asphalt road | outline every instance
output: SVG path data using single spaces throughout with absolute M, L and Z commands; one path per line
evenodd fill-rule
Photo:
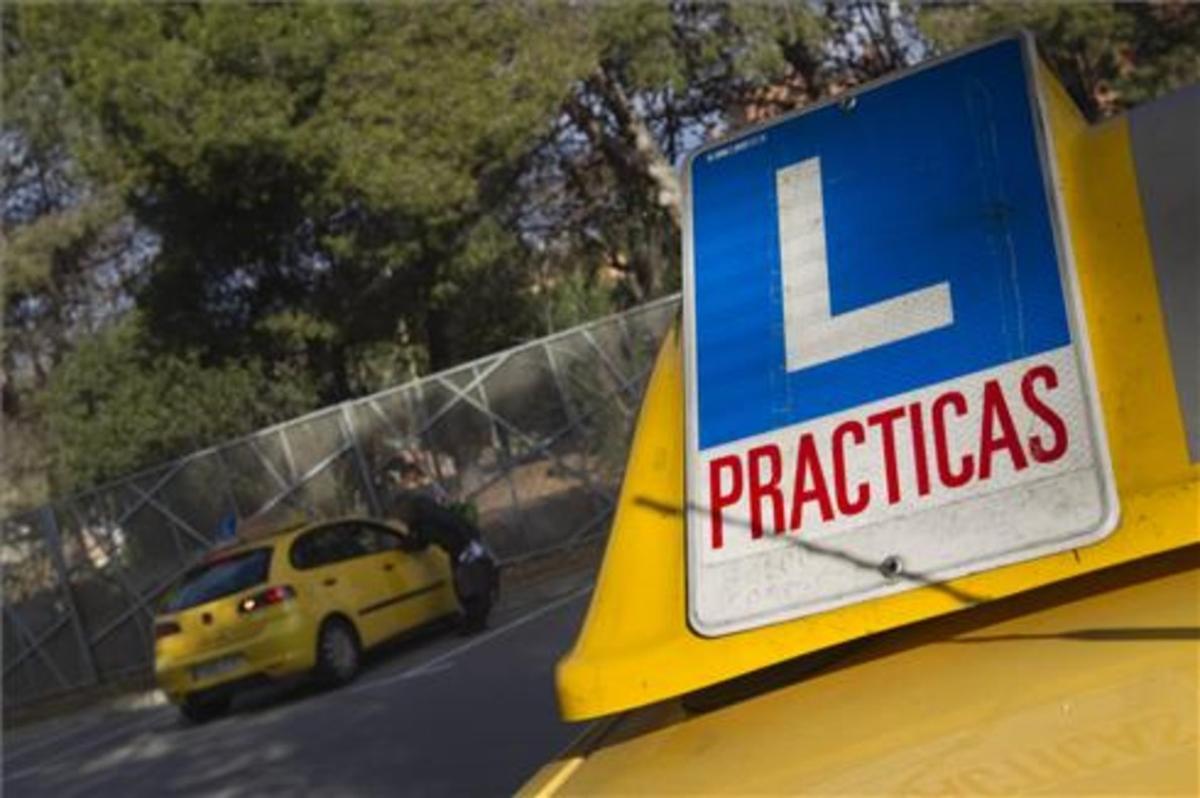
M 498 611 L 488 632 L 465 638 L 444 627 L 391 646 L 371 658 L 357 681 L 343 688 L 326 692 L 304 685 L 271 688 L 239 699 L 231 715 L 199 727 L 185 724 L 171 705 L 97 709 L 18 730 L 3 739 L 4 796 L 68 796 L 215 795 L 227 797 L 261 795 L 509 795 L 583 730 L 559 720 L 553 692 L 552 667 L 574 639 L 587 603 L 588 587 L 577 588 L 529 608 Z

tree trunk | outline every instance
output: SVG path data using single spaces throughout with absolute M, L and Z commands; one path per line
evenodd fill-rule
M 654 186 L 656 203 L 667 212 L 677 231 L 681 228 L 681 189 L 674 166 L 668 161 L 645 122 L 636 112 L 620 83 L 601 66 L 592 75 L 589 81 L 607 104 L 618 124 L 622 135 L 630 149 L 627 165 L 640 173 Z
M 441 371 L 453 365 L 451 361 L 453 353 L 448 332 L 449 314 L 446 310 L 438 308 L 431 308 L 426 311 L 424 323 L 426 344 L 431 372 Z

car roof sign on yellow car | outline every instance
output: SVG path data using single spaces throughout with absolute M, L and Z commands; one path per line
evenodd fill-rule
M 1068 548 L 1057 551 L 1051 526 L 1037 527 L 1031 556 L 1010 557 L 996 549 L 976 564 L 922 580 L 920 559 L 897 563 L 898 592 L 860 590 L 852 604 L 809 597 L 821 611 L 795 612 L 794 595 L 775 596 L 781 612 L 727 618 L 701 629 L 688 622 L 696 619 L 694 564 L 688 554 L 698 530 L 712 543 L 712 526 L 686 527 L 694 485 L 686 455 L 697 427 L 684 432 L 689 357 L 705 358 L 702 334 L 717 338 L 731 333 L 720 323 L 685 307 L 682 337 L 698 336 L 694 343 L 683 340 L 678 326 L 666 337 L 645 395 L 603 565 L 585 623 L 573 650 L 558 664 L 557 683 L 563 715 L 570 719 L 594 718 L 700 689 L 803 654 L 1200 541 L 1200 492 L 1196 451 L 1188 451 L 1198 421 L 1176 384 L 1195 378 L 1196 326 L 1178 309 L 1165 314 L 1160 289 L 1196 293 L 1194 235 L 1190 249 L 1171 237 L 1187 235 L 1187 226 L 1145 224 L 1170 205 L 1174 214 L 1197 218 L 1194 184 L 1189 195 L 1163 176 L 1196 174 L 1195 137 L 1165 137 L 1176 143 L 1145 146 L 1158 132 L 1189 124 L 1200 92 L 1186 92 L 1171 111 L 1138 112 L 1089 127 L 1057 81 L 1035 57 L 1032 42 L 1023 36 L 974 50 L 960 57 L 967 61 L 994 48 L 1018 48 L 1015 61 L 1039 137 L 1038 166 L 1051 187 L 1042 197 L 1059 239 L 1051 255 L 1063 283 L 1057 301 L 1067 316 L 1078 393 L 1074 407 L 1095 417 L 1062 421 L 1070 434 L 1091 435 L 1091 464 L 1081 470 L 1104 493 L 1110 467 L 1116 498 L 1077 498 L 1093 525 L 1066 524 L 1058 530 Z M 760 455 L 753 475 L 742 464 L 745 491 L 757 479 L 763 525 L 773 521 L 774 455 Z M 881 282 L 831 314 L 921 291 L 930 284 L 929 272 L 903 286 Z M 966 93 L 965 110 L 986 119 L 1004 104 L 986 81 L 949 89 Z M 758 242 L 730 241 L 731 250 L 746 252 L 747 271 L 755 258 L 779 260 L 777 240 L 766 225 Z M 980 192 L 993 178 L 1002 189 L 997 161 L 988 154 L 996 143 L 981 134 L 977 141 L 981 161 L 958 165 L 980 170 Z M 973 433 L 1003 448 L 1008 467 L 1016 460 L 1007 442 L 1009 424 L 994 410 L 989 428 L 981 420 Z M 868 87 L 826 112 L 868 114 L 874 94 L 911 78 Z M 785 359 L 781 266 L 777 279 L 775 307 L 764 305 L 759 315 L 776 317 L 775 344 L 767 348 Z M 792 177 L 808 188 L 789 187 L 815 227 L 813 167 Z M 770 138 L 754 144 L 756 132 L 734 139 L 751 143 L 736 153 L 718 146 L 704 152 L 725 153 L 718 162 L 773 146 Z M 994 224 L 1029 211 L 996 201 Z M 940 207 L 941 219 L 973 224 L 965 202 L 958 218 L 953 207 Z M 754 541 L 753 530 L 731 525 L 728 540 L 736 534 L 756 542 L 775 538 L 773 528 Z M 1052 447 L 1052 427 L 1039 415 L 1043 454 Z M 1053 294 L 1021 293 L 1019 301 L 1052 304 Z M 886 559 L 870 548 L 863 564 L 874 572 Z M 916 72 L 917 77 L 958 64 L 956 56 Z M 785 568 L 769 563 L 757 569 L 758 577 L 771 578 Z M 872 219 L 870 207 L 857 207 L 863 225 L 888 222 Z M 944 541 L 949 551 L 959 530 L 944 524 Z M 910 243 L 901 228 L 890 230 L 897 246 Z M 820 162 L 821 187 L 837 177 Z M 833 211 L 827 205 L 823 222 L 832 237 Z M 811 546 L 839 546 L 836 537 L 812 541 Z M 914 197 L 911 174 L 906 184 L 892 188 Z M 803 513 L 822 516 L 819 497 Z M 1075 504 L 1060 510 L 1072 519 L 1080 517 Z M 1040 398 L 1049 382 L 1036 382 L 1032 392 Z M 803 540 L 803 532 L 786 531 L 782 539 Z M 731 481 L 717 483 L 721 494 L 732 493 Z M 998 234 L 996 246 L 1020 246 Z M 1002 511 L 1022 519 L 1015 504 Z M 881 488 L 886 497 L 888 479 L 885 465 Z M 954 275 L 949 276 L 951 302 L 955 296 Z M 744 590 L 736 574 L 731 590 Z M 741 290 L 730 276 L 727 291 Z M 804 564 L 831 558 L 811 555 Z M 835 303 L 839 288 L 828 282 Z
M 806 110 L 698 151 L 685 166 L 684 336 L 685 454 L 689 617 L 697 632 L 713 636 L 762 626 L 1095 542 L 1115 527 L 1117 506 L 1069 246 L 1064 240 L 1035 86 L 1036 57 L 1030 42 L 1019 38 L 999 41 L 870 87 L 843 101 Z

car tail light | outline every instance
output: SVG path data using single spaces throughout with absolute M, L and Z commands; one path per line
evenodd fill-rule
M 176 634 L 181 632 L 181 626 L 176 622 L 172 621 L 156 622 L 154 629 L 156 640 Z
M 295 597 L 295 591 L 291 586 L 283 585 L 270 587 L 256 594 L 242 599 L 239 605 L 239 612 L 244 615 L 252 613 L 266 607 L 282 603 Z

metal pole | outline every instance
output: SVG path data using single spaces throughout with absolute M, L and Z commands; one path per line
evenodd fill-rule
M 281 426 L 278 431 L 282 450 L 288 470 L 290 479 L 295 480 L 299 474 L 295 461 L 287 430 L 291 428 L 291 424 L 287 426 Z
M 356 426 L 348 404 L 341 405 L 340 422 L 348 443 L 352 450 L 357 469 L 367 497 L 370 514 L 376 517 L 382 517 L 382 507 L 376 492 L 368 464 L 357 437 Z
M 638 352 L 637 343 L 630 329 L 625 315 L 621 315 L 616 320 L 616 324 L 621 333 L 621 338 L 626 349 L 630 353 L 631 359 L 635 359 Z M 637 408 L 640 391 L 640 386 L 630 386 L 631 393 L 627 397 Z M 635 366 L 635 370 L 640 368 L 641 364 L 639 361 Z
M 581 463 L 582 467 L 581 472 L 585 488 L 590 493 L 594 495 L 598 493 L 592 479 L 590 459 L 587 450 L 582 422 L 565 388 L 559 369 L 558 360 L 554 355 L 554 343 L 545 343 L 543 345 L 557 391 L 568 419 L 568 427 L 574 431 L 580 446 Z
M 612 360 L 609 355 L 596 341 L 589 330 L 583 330 L 581 334 L 584 339 L 597 354 L 602 362 L 619 386 L 629 380 L 621 371 Z M 630 417 L 633 412 L 626 402 L 626 399 L 619 390 L 612 393 L 611 397 L 626 417 Z
M 478 380 L 478 388 L 482 404 L 481 408 L 487 417 L 491 428 L 493 444 L 499 455 L 500 463 L 509 492 L 511 501 L 520 525 L 519 534 L 523 541 L 523 548 L 529 548 L 529 525 L 512 476 L 513 465 L 507 429 L 502 438 L 496 415 L 490 406 L 490 399 L 483 380 Z M 462 400 L 470 402 L 470 397 L 462 393 L 458 393 Z M 478 378 L 478 367 L 473 366 L 473 371 Z
M 85 676 L 92 685 L 98 682 L 98 674 L 93 653 L 87 639 L 78 610 L 76 599 L 65 560 L 63 556 L 61 537 L 56 516 L 51 505 L 45 505 L 41 511 L 45 541 L 52 561 L 58 573 L 60 583 L 72 621 L 72 626 L 76 639 Z
M 222 487 L 234 515 L 235 525 L 240 522 L 242 515 L 237 499 L 230 473 L 229 465 L 224 456 L 225 447 L 214 449 L 214 455 L 217 462 L 217 469 L 220 475 Z

